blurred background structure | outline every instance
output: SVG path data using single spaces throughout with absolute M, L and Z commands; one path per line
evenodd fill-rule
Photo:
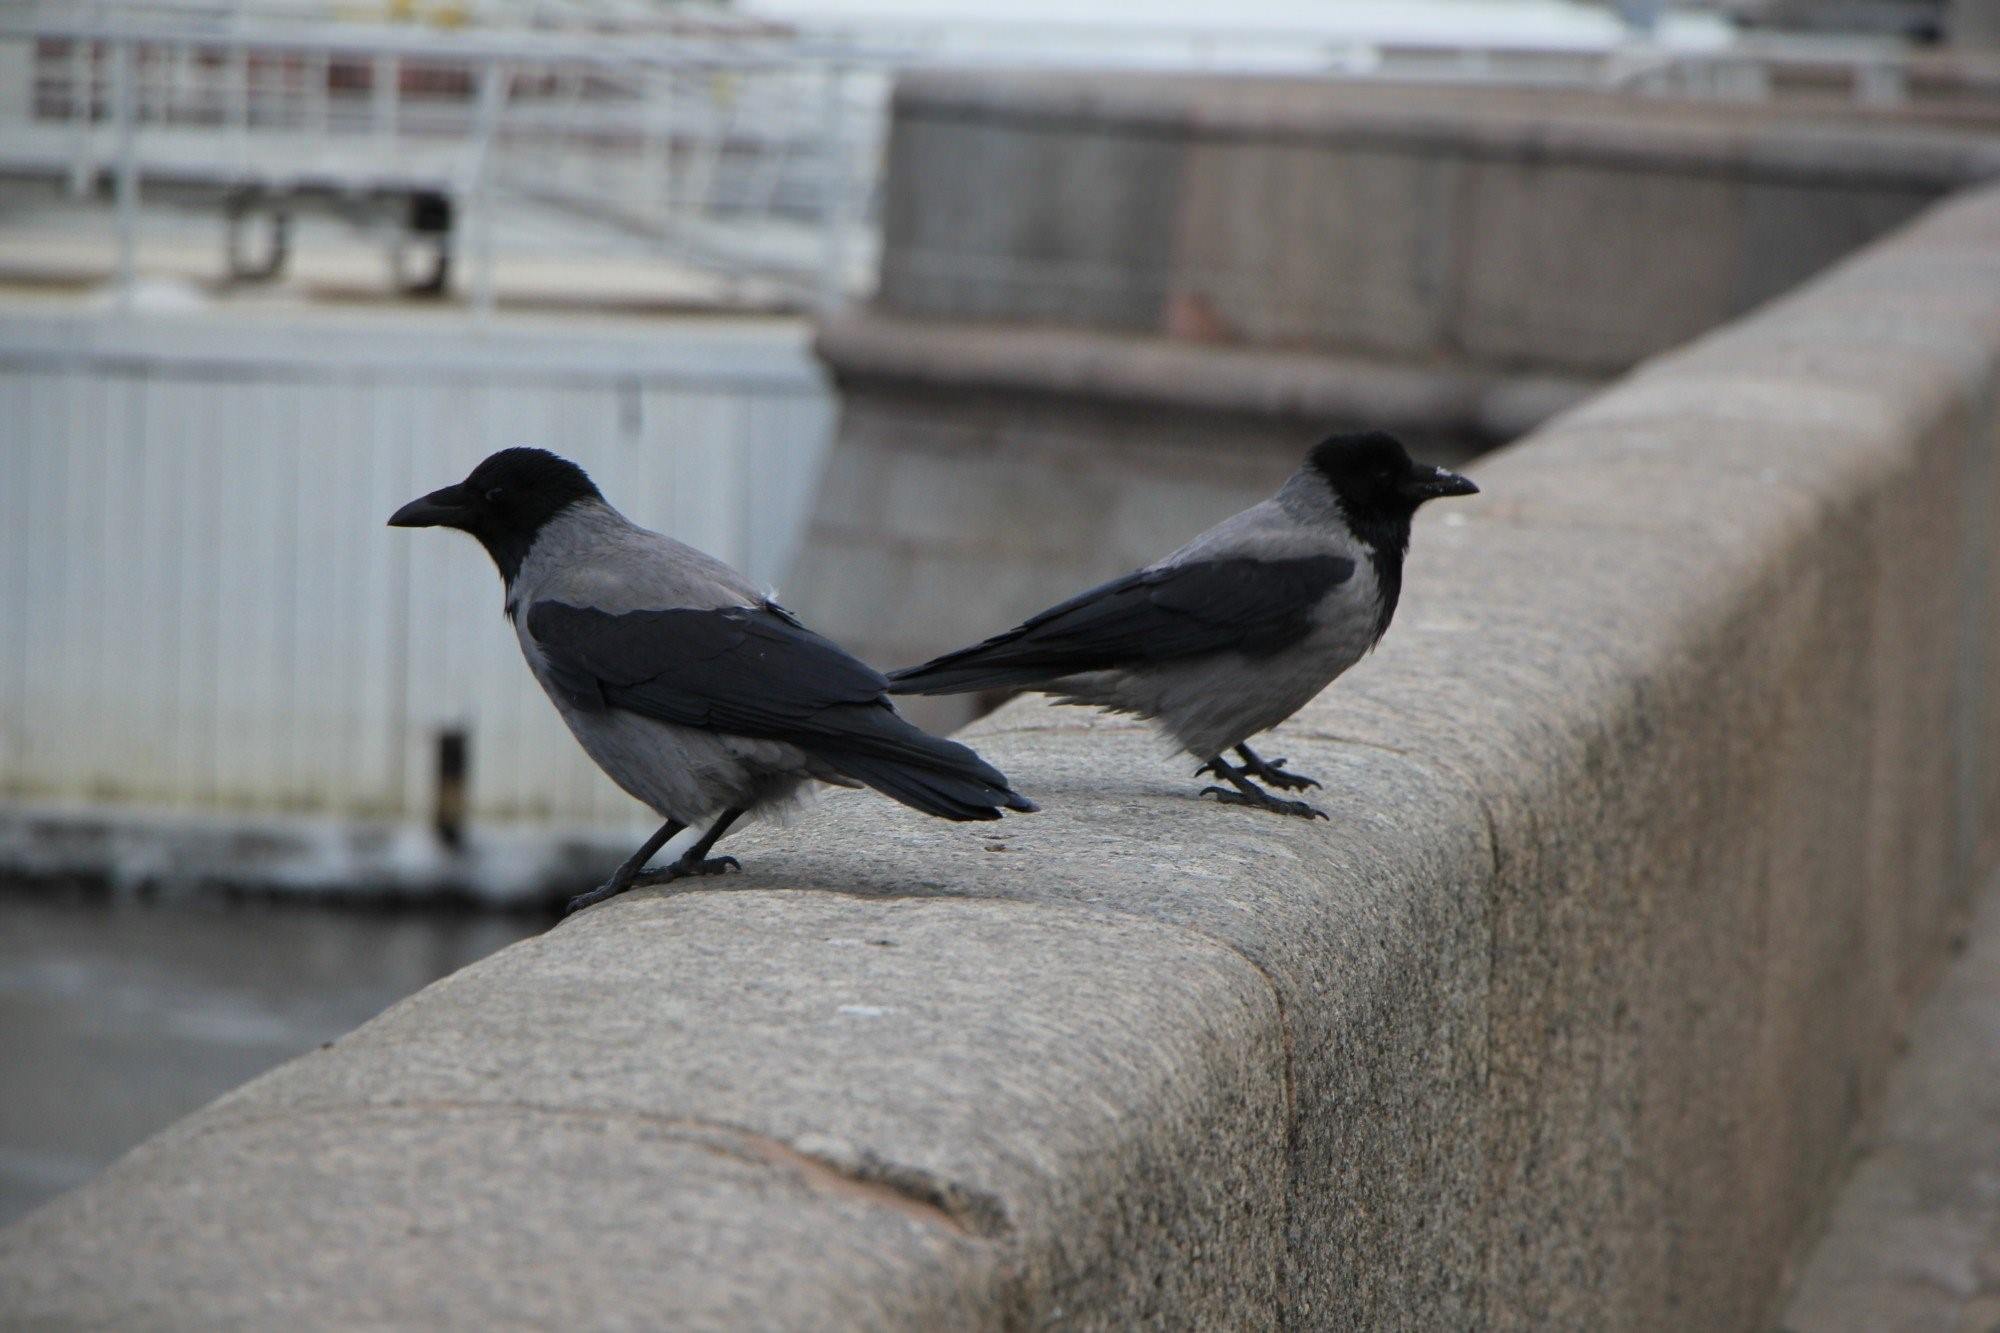
M 587 877 L 647 820 L 585 761 L 514 658 L 484 559 L 468 542 L 412 541 L 381 527 L 395 505 L 507 445 L 540 444 L 577 458 L 627 512 L 772 581 L 795 610 L 884 667 L 929 655 L 1155 554 L 1266 489 L 1330 426 L 1386 426 L 1444 462 L 1508 442 L 1635 364 L 1768 300 L 1953 191 L 2000 173 L 2000 0 L 1748 0 L 1699 6 L 1491 1 L 1173 5 L 455 0 L 173 2 L 0 5 L 0 609 L 0 884 L 0 1029 L 20 1078 L 0 1098 L 0 1220 L 81 1177 L 148 1129 L 542 918 L 356 918 L 333 900 L 463 901 L 538 908 Z M 195 893 L 286 892 L 315 906 L 218 907 Z M 338 967 L 271 970 L 271 953 L 317 948 Z M 927 722 L 963 721 L 953 701 L 923 701 Z M 48 897 L 79 883 L 128 897 Z
M 1991 62 L 1909 40 L 1908 5 L 1826 26 L 1781 5 L 1742 14 L 1465 2 L 1080 10 L 958 5 L 406 5 L 372 12 L 299 3 L 0 6 L 0 386 L 14 430 L 4 549 L 20 634 L 0 666 L 6 853 L 20 868 L 142 881 L 168 874 L 323 887 L 472 885 L 513 898 L 564 876 L 509 834 L 629 824 L 632 808 L 586 762 L 494 639 L 476 556 L 375 531 L 388 506 L 502 446 L 537 442 L 575 455 L 639 516 L 746 568 L 882 662 L 923 656 L 1080 579 L 1116 572 L 1266 487 L 1312 434 L 1334 424 L 1382 425 L 1447 458 L 1503 443 L 1632 363 L 1764 300 L 1994 166 Z M 95 841 L 43 806 L 84 805 Z M 261 820 L 254 855 L 225 835 Z M 829 466 L 838 384 L 846 424 Z M 466 821 L 434 837 L 444 804 Z

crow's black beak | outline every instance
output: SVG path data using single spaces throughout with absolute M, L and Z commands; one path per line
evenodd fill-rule
M 1438 498 L 1473 495 L 1480 490 L 1470 479 L 1442 468 L 1429 468 L 1416 470 L 1405 484 L 1405 492 L 1413 499 L 1420 501 Z
M 419 528 L 440 526 L 455 527 L 468 515 L 470 507 L 462 487 L 455 485 L 440 489 L 410 502 L 398 509 L 387 522 L 390 527 Z

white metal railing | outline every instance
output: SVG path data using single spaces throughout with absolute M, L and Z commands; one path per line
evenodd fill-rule
M 1697 52 L 1654 50 L 1629 53 L 1605 66 L 1603 85 L 1651 96 L 1750 102 L 1769 100 L 1786 80 L 1814 82 L 1822 95 L 1843 96 L 1856 106 L 1881 107 L 1902 105 L 1911 99 L 1909 47 L 1898 40 L 1869 37 L 1841 38 L 1787 36 L 1751 36 L 1722 49 Z
M 831 301 L 868 280 L 861 232 L 878 173 L 888 59 L 848 44 L 821 43 L 757 24 L 623 39 L 536 33 L 449 33 L 389 26 L 163 22 L 88 8 L 0 16 L 0 44 L 25 49 L 29 86 L 0 110 L 0 171 L 62 176 L 76 193 L 105 178 L 118 208 L 120 290 L 130 290 L 141 190 L 255 194 L 274 211 L 319 205 L 387 226 L 400 202 L 419 192 L 446 198 L 469 243 L 474 307 L 491 309 L 494 290 L 493 214 L 515 195 L 570 213 L 580 234 L 610 224 L 679 262 Z

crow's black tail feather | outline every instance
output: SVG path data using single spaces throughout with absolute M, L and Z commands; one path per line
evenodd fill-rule
M 964 745 L 929 734 L 883 705 L 868 708 L 866 726 L 844 725 L 826 739 L 803 743 L 815 756 L 838 771 L 924 813 L 959 821 L 999 819 L 1003 808 L 1023 812 L 1037 811 L 1036 803 L 1012 789 L 1005 775 Z
M 864 756 L 825 756 L 841 772 L 908 806 L 930 815 L 956 821 L 996 820 L 1002 817 L 1001 807 L 1026 812 L 1036 810 L 1034 803 L 1010 791 L 998 790 L 986 783 L 954 775 L 931 771 Z
M 1065 675 L 1103 665 L 1097 662 L 1064 660 L 1061 654 L 1019 643 L 1023 631 L 1017 629 L 917 666 L 887 673 L 890 693 L 934 695 L 1003 689 L 1028 689 L 1048 684 Z
M 1028 667 L 969 662 L 964 664 L 934 667 L 928 665 L 890 674 L 890 693 L 907 695 L 946 695 L 1006 689 L 1035 689 L 1072 672 L 1050 667 Z

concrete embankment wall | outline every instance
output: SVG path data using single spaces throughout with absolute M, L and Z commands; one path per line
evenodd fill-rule
M 908 76 L 898 84 L 890 149 L 879 312 L 907 317 L 1053 325 L 1278 348 L 1308 347 L 1402 359 L 1604 375 L 1678 344 L 1787 289 L 1951 191 L 2000 172 L 1991 123 L 1977 114 L 1625 96 L 1607 91 L 1280 78 L 1156 76 L 1091 72 Z
M 1383 648 L 1284 728 L 1271 748 L 1323 780 L 1324 824 L 1213 807 L 1136 726 L 1032 703 L 1009 705 L 970 733 L 1046 810 L 977 829 L 935 824 L 867 794 L 837 794 L 798 825 L 743 837 L 744 876 L 677 895 L 635 893 L 466 970 L 183 1122 L 0 1237 L 0 1323 L 870 1327 L 1760 1327 L 1873 1107 L 1899 1031 L 2000 848 L 1993 389 L 2000 376 L 2000 192 L 1954 200 L 1785 300 L 1662 359 L 1476 469 L 1486 493 L 1419 522 L 1403 611 Z

